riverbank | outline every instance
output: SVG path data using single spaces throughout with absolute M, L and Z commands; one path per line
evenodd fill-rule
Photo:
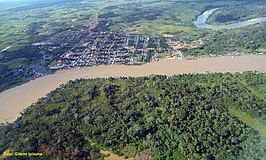
M 216 11 L 222 8 L 216 8 L 214 9 L 208 10 L 204 12 L 200 15 L 197 18 L 195 22 L 194 20 L 194 25 L 199 28 L 202 28 L 214 30 L 234 29 L 241 28 L 246 26 L 253 25 L 259 23 L 265 22 L 266 21 L 266 17 L 255 18 L 244 21 L 242 21 L 230 24 L 220 25 L 211 25 L 206 23 L 208 18 Z
M 147 76 L 152 74 L 159 75 L 169 75 L 189 73 L 228 72 L 258 71 L 262 72 L 266 72 L 266 55 L 244 55 L 246 56 L 226 57 L 204 58 L 200 58 L 196 60 L 177 60 L 171 59 L 165 60 L 161 60 L 158 62 L 153 62 L 139 66 L 132 66 L 112 65 L 91 67 L 75 68 L 72 69 L 59 71 L 53 74 L 36 79 L 29 82 L 20 86 L 10 89 L 0 93 L 0 108 L 1 112 L 0 117 L 0 122 L 12 122 L 19 116 L 22 111 L 33 103 L 37 102 L 38 99 L 44 96 L 61 85 L 67 83 L 67 81 L 82 78 L 109 77 L 119 77 L 123 76 L 125 77 L 132 76 L 130 77 Z

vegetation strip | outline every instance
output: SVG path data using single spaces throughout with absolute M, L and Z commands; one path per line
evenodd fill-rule
M 99 153 L 102 149 L 112 151 L 119 156 L 130 157 L 151 156 L 155 159 L 200 159 L 205 158 L 214 159 L 261 159 L 265 151 L 260 144 L 264 142 L 263 132 L 264 126 L 255 126 L 230 114 L 234 110 L 249 116 L 249 122 L 257 119 L 264 125 L 266 117 L 266 103 L 248 90 L 238 79 L 248 80 L 255 88 L 260 87 L 263 94 L 265 90 L 263 82 L 266 74 L 247 72 L 242 74 L 237 73 L 233 74 L 227 73 L 206 74 L 166 76 L 154 76 L 134 78 L 100 78 L 71 81 L 52 92 L 25 110 L 20 118 L 11 124 L 1 125 L 0 132 L 0 154 L 10 148 L 15 152 L 42 152 L 44 157 L 63 158 L 79 158 L 102 159 L 106 156 Z

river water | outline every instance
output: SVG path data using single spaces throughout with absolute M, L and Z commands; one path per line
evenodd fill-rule
M 231 29 L 235 29 L 247 26 L 252 25 L 259 23 L 264 22 L 266 21 L 266 17 L 250 19 L 250 20 L 243 21 L 231 24 L 225 25 L 218 25 L 220 26 L 206 24 L 206 22 L 209 16 L 214 12 L 220 9 L 221 8 L 216 8 L 214 9 L 208 10 L 203 13 L 197 17 L 196 21 L 194 21 L 194 25 L 199 28 L 203 28 L 215 30 Z
M 152 75 L 150 74 L 163 75 L 170 75 L 186 73 L 206 73 L 206 71 L 213 72 L 234 72 L 251 71 L 258 70 L 256 71 L 266 72 L 266 55 L 245 55 L 247 56 L 227 57 L 206 58 L 202 58 L 195 60 L 177 60 L 171 59 L 165 60 L 161 60 L 158 62 L 153 62 L 139 66 L 135 66 L 113 65 L 90 67 L 76 68 L 67 70 L 59 71 L 54 74 L 38 78 L 20 86 L 10 89 L 0 93 L 0 122 L 12 122 L 19 116 L 22 111 L 33 103 L 37 102 L 38 99 L 45 96 L 50 92 L 70 80 L 74 80 L 80 78 L 107 77 L 112 77 L 129 76 L 134 77 Z

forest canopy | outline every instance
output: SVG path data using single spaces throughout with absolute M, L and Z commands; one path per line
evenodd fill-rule
M 234 159 L 262 159 L 265 152 L 265 138 L 259 131 L 248 125 L 231 111 L 245 114 L 264 125 L 266 121 L 266 105 L 265 101 L 266 85 L 266 74 L 247 72 L 242 74 L 238 73 L 194 74 L 190 74 L 171 76 L 155 76 L 132 78 L 83 79 L 71 81 L 48 94 L 46 98 L 41 98 L 37 103 L 32 105 L 23 112 L 21 117 L 13 123 L 0 125 L 0 154 L 9 149 L 21 152 L 40 152 L 44 154 L 43 159 L 51 158 L 92 159 L 103 159 L 104 155 L 100 154 L 100 150 L 108 150 L 121 156 L 132 157 L 141 152 L 149 152 L 154 159 Z

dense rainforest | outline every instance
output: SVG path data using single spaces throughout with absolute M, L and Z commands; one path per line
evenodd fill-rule
M 169 160 L 200 159 L 213 160 L 217 159 L 228 160 L 262 159 L 265 154 L 265 135 L 260 134 L 260 130 L 255 129 L 235 114 L 237 112 L 263 124 L 266 122 L 266 104 L 265 100 L 266 90 L 266 75 L 254 72 L 241 73 L 190 74 L 170 76 L 154 76 L 134 78 L 108 78 L 82 79 L 73 81 L 61 86 L 22 112 L 22 116 L 13 123 L 0 125 L 0 154 L 7 150 L 23 152 L 41 152 L 45 155 L 41 159 L 53 158 L 80 159 L 104 159 L 104 155 L 100 154 L 100 150 L 108 150 L 120 156 L 133 157 L 138 153 L 149 152 L 153 159 Z M 266 126 L 260 126 L 264 131 Z M 6 159 L 13 159 L 17 157 L 10 157 Z

